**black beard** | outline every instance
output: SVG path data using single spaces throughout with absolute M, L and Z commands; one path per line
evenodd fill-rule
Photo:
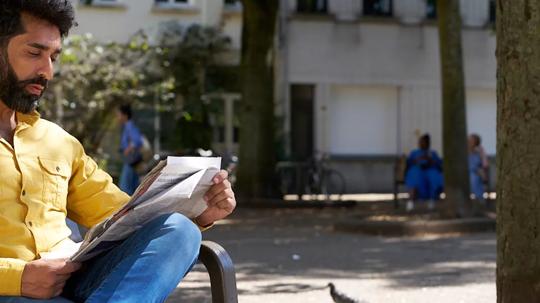
M 25 114 L 28 114 L 34 111 L 38 107 L 40 99 L 47 86 L 48 80 L 42 76 L 40 76 L 27 80 L 19 81 L 10 64 L 8 63 L 7 78 L 0 82 L 0 100 L 7 106 L 14 111 Z M 37 84 L 43 86 L 43 89 L 40 95 L 35 95 L 26 91 L 26 86 L 30 84 Z

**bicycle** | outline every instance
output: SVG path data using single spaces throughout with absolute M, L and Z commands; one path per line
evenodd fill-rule
M 309 161 L 309 166 L 307 172 L 306 194 L 314 195 L 318 198 L 319 195 L 323 195 L 324 201 L 330 201 L 334 197 L 338 200 L 340 200 L 342 195 L 346 193 L 346 181 L 343 175 L 335 169 L 329 167 L 328 162 L 329 158 L 325 154 L 319 159 L 315 158 Z
M 329 167 L 328 163 L 328 157 L 323 155 L 320 159 L 313 158 L 308 161 L 304 162 L 286 161 L 278 163 L 277 167 L 277 171 L 280 183 L 280 190 L 282 195 L 293 194 L 297 194 L 300 201 L 303 195 L 311 195 L 311 200 L 318 200 L 322 194 L 323 201 L 329 201 L 333 198 L 341 199 L 341 197 L 346 191 L 346 182 L 344 176 L 338 171 Z

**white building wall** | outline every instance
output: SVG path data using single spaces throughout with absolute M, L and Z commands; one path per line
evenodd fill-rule
M 417 147 L 418 138 L 428 132 L 431 136 L 432 148 L 442 153 L 442 116 L 441 95 L 439 89 L 433 86 L 408 85 L 401 88 L 399 133 L 400 141 L 399 154 L 405 154 Z
M 348 24 L 336 23 L 329 20 L 323 21 L 294 19 L 290 21 L 289 48 L 289 78 L 291 82 L 306 82 L 315 83 L 328 82 L 366 84 L 423 85 L 440 86 L 439 54 L 437 29 L 433 26 L 400 26 L 394 23 L 358 23 Z M 463 30 L 463 40 L 466 80 L 468 86 L 495 87 L 495 37 L 488 30 Z
M 374 22 L 337 23 L 331 18 L 308 18 L 294 17 L 289 20 L 288 55 L 288 77 L 290 83 L 310 83 L 331 88 L 346 87 L 351 91 L 346 95 L 333 93 L 316 95 L 330 100 L 316 101 L 316 104 L 328 104 L 325 126 L 316 126 L 316 140 L 327 144 L 318 144 L 319 152 L 365 155 L 372 154 L 405 153 L 416 146 L 418 136 L 427 132 L 431 134 L 433 148 L 442 151 L 442 117 L 440 83 L 440 69 L 437 28 L 432 25 L 404 26 L 394 22 Z M 484 138 L 484 143 L 489 153 L 494 153 L 495 149 L 495 80 L 496 65 L 495 56 L 495 36 L 487 29 L 464 28 L 463 33 L 463 46 L 465 77 L 469 111 L 468 118 L 471 131 L 479 132 Z M 385 138 L 391 133 L 395 134 L 395 138 L 388 138 L 388 145 L 381 145 L 379 150 L 371 150 L 369 146 L 374 146 L 373 135 L 350 131 L 347 127 L 353 125 L 358 126 L 360 122 L 351 120 L 354 116 L 365 117 L 365 115 L 387 119 L 383 129 L 375 118 L 372 131 Z M 369 89 L 385 87 L 398 92 L 392 95 L 397 109 L 395 115 L 390 108 L 384 115 L 363 100 L 377 100 L 369 93 Z M 346 138 L 353 134 L 357 140 L 354 146 Z M 355 115 L 348 110 L 353 110 L 352 99 L 356 99 Z M 347 107 L 336 109 L 338 103 Z
M 397 91 L 395 87 L 360 86 L 354 85 L 334 85 L 331 89 L 331 93 L 327 108 L 329 121 L 325 133 L 321 135 L 326 137 L 327 146 L 325 150 L 334 155 L 349 155 L 364 154 L 369 155 L 384 154 L 391 155 L 397 152 L 397 110 L 398 106 Z
M 467 91 L 467 114 L 468 132 L 478 134 L 482 139 L 482 144 L 488 155 L 495 155 L 496 151 L 496 117 L 497 113 L 496 106 L 496 91 L 492 89 L 482 89 L 472 88 Z
M 241 24 L 241 7 L 226 7 L 223 0 L 191 0 L 188 5 L 163 7 L 155 4 L 154 0 L 118 0 L 110 4 L 100 4 L 99 0 L 95 5 L 82 5 L 79 0 L 72 0 L 76 9 L 76 18 L 79 25 L 73 32 L 77 34 L 92 33 L 98 40 L 107 41 L 126 42 L 137 31 L 144 28 L 152 28 L 161 22 L 172 20 L 177 20 L 186 25 L 197 23 L 209 26 L 220 26 L 232 41 L 232 46 L 235 50 L 240 48 Z

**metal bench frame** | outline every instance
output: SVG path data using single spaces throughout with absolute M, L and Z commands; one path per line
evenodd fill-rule
M 199 260 L 206 268 L 210 277 L 212 300 L 213 303 L 238 303 L 238 296 L 236 284 L 236 277 L 233 263 L 229 255 L 221 245 L 211 241 L 202 241 L 201 247 L 200 247 Z

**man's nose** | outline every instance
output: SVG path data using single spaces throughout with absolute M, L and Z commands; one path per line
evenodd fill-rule
M 54 74 L 54 66 L 52 61 L 49 57 L 47 60 L 46 58 L 37 71 L 39 76 L 44 78 L 48 80 L 50 80 L 53 78 Z

